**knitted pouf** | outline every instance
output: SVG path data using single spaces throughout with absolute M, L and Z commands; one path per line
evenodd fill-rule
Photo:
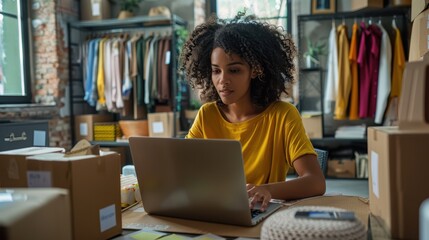
M 344 209 L 332 207 L 312 206 L 303 206 L 301 207 L 292 207 L 274 214 L 264 221 L 261 231 L 261 239 L 293 239 L 298 240 L 305 239 L 344 240 L 367 239 L 367 234 L 364 225 L 357 219 L 353 221 L 341 220 L 326 220 L 302 218 L 296 218 L 294 214 L 298 211 L 347 211 Z

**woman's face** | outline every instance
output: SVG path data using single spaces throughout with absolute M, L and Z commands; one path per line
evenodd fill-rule
M 236 54 L 226 54 L 222 48 L 215 48 L 211 55 L 212 81 L 221 99 L 224 104 L 243 103 L 251 102 L 250 87 L 252 76 L 250 65 L 242 59 Z

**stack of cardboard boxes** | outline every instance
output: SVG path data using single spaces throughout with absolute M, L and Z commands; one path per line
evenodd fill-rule
M 120 155 L 112 152 L 100 152 L 100 155 L 92 155 L 70 156 L 56 148 L 24 148 L 0 153 L 0 191 L 7 192 L 9 188 L 23 187 L 21 191 L 29 194 L 40 188 L 60 188 L 68 190 L 69 200 L 72 239 L 108 239 L 122 232 L 120 188 Z M 50 224 L 55 215 L 46 215 L 38 220 Z M 13 224 L 0 226 L 0 228 L 13 229 Z M 49 231 L 57 231 L 55 225 L 48 227 Z M 31 209 L 23 215 L 31 216 Z M 9 236 L 4 239 L 14 239 Z
M 368 129 L 369 183 L 370 211 L 393 238 L 408 239 L 417 239 L 419 235 L 419 208 L 423 201 L 429 198 L 429 189 L 426 185 L 429 181 L 429 163 L 428 159 L 429 139 L 429 56 L 425 55 L 423 61 L 410 62 L 406 64 L 399 107 L 399 126 L 393 127 L 372 127 Z

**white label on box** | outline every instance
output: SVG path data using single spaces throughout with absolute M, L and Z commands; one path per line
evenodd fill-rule
M 88 124 L 86 123 L 80 123 L 79 128 L 80 137 L 81 136 L 88 136 Z
M 163 133 L 164 131 L 163 124 L 162 120 L 161 122 L 154 122 L 152 123 L 153 133 Z
M 33 146 L 46 146 L 46 131 L 35 130 L 33 134 L 34 136 L 33 142 Z
M 28 185 L 28 187 L 52 187 L 52 181 L 51 172 L 49 171 L 27 171 Z
M 378 175 L 379 161 L 377 152 L 371 151 L 371 166 L 372 186 L 372 190 L 374 194 L 378 199 L 379 197 L 379 188 Z
M 100 209 L 99 213 L 100 217 L 100 231 L 103 232 L 115 226 L 116 226 L 116 218 L 115 205 L 113 204 L 101 209 Z
M 91 6 L 92 12 L 92 16 L 100 16 L 100 3 L 99 1 L 95 1 L 93 0 Z
M 168 51 L 164 54 L 166 54 L 165 59 L 165 63 L 166 65 L 170 64 L 171 53 L 172 52 Z
M 13 201 L 12 193 L 10 192 L 0 192 L 0 203 L 11 202 Z

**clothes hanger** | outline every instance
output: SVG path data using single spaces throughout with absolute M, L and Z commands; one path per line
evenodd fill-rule
M 397 29 L 396 20 L 396 15 L 394 15 L 392 21 L 392 27 L 395 29 Z

